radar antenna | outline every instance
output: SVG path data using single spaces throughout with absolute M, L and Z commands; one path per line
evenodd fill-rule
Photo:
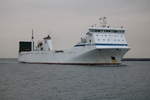
M 108 18 L 106 17 L 101 17 L 100 19 L 99 17 L 99 22 L 102 27 L 106 27 L 107 23 L 106 19 Z

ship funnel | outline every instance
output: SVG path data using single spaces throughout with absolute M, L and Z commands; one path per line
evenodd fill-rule
M 52 40 L 50 36 L 48 34 L 48 36 L 44 38 L 44 49 L 45 51 L 49 51 L 52 50 Z

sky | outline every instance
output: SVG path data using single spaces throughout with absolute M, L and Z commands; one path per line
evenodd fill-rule
M 118 27 L 123 26 L 126 30 L 125 35 L 131 50 L 124 56 L 130 58 L 150 58 L 150 4 L 150 0 L 0 0 L 0 58 L 16 58 L 18 55 L 18 42 L 24 40 L 31 40 L 31 35 L 32 29 L 34 29 L 35 41 L 37 41 L 41 38 L 46 34 L 51 34 L 52 38 L 53 44 L 54 49 L 63 49 L 70 48 L 74 45 L 80 41 L 81 34 L 87 32 L 89 26 L 94 25 L 92 24 L 98 23 L 98 19 L 105 16 L 107 17 L 107 21 L 110 26 Z

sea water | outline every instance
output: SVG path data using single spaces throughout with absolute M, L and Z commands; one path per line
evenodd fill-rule
M 124 66 L 104 66 L 96 65 L 92 66 L 86 65 L 61 65 L 39 64 L 30 64 L 18 63 L 16 59 L 1 59 L 0 62 L 0 100 L 150 100 L 150 61 L 123 61 Z

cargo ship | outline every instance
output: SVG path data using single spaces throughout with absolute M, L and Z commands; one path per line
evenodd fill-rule
M 128 45 L 127 41 L 125 37 L 125 31 L 124 27 L 115 28 L 113 27 L 108 26 L 106 21 L 106 17 L 104 17 L 99 19 L 100 21 L 100 25 L 93 25 L 89 27 L 87 32 L 81 37 L 81 41 L 72 47 L 73 48 L 62 50 L 54 50 L 52 46 L 52 37 L 49 35 L 43 38 L 42 41 L 38 42 L 36 46 L 35 45 L 34 41 L 33 32 L 32 33 L 32 37 L 31 41 L 20 41 L 19 44 L 19 48 L 18 61 L 20 62 L 27 63 L 31 63 L 50 64 L 76 64 L 94 65 L 105 65 L 110 64 L 108 65 L 120 64 L 123 57 L 127 52 L 130 49 Z

